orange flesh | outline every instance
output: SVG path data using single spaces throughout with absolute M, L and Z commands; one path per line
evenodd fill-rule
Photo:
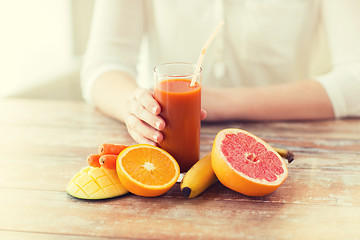
M 282 174 L 284 171 L 281 160 L 277 156 L 276 154 L 269 150 L 261 143 L 257 141 L 253 138 L 244 133 L 240 132 L 236 134 L 226 134 L 222 142 L 221 146 L 221 150 L 224 155 L 226 159 L 234 169 L 252 178 L 261 180 L 264 179 L 269 182 L 273 182 L 277 180 L 277 176 Z
M 122 159 L 122 165 L 124 169 L 131 177 L 137 181 L 147 185 L 156 186 L 160 186 L 165 184 L 171 181 L 176 174 L 173 162 L 169 161 L 166 155 L 159 151 L 154 151 L 154 149 L 142 148 L 130 150 Z

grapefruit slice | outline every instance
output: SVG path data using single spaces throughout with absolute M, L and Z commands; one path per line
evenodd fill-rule
M 287 177 L 288 173 L 285 162 L 279 154 L 268 144 L 256 136 L 246 131 L 239 129 L 224 129 L 217 134 L 213 143 L 211 158 L 213 170 L 221 183 L 227 187 L 233 190 L 248 196 L 263 196 L 271 193 L 281 185 Z

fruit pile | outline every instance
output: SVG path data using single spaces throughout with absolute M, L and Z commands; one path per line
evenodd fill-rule
M 84 199 L 102 199 L 116 197 L 128 193 L 128 190 L 121 184 L 116 171 L 116 160 L 119 153 L 128 146 L 113 144 L 106 144 L 99 145 L 98 154 L 93 154 L 87 157 L 87 161 L 90 166 L 83 168 L 80 172 L 76 173 L 70 181 L 66 189 L 69 194 L 74 197 Z
M 182 193 L 185 197 L 191 198 L 195 197 L 219 180 L 225 186 L 233 190 L 248 196 L 263 196 L 271 193 L 282 184 L 287 177 L 288 173 L 284 158 L 288 159 L 289 163 L 293 160 L 294 156 L 292 152 L 282 149 L 273 148 L 265 142 L 251 133 L 238 129 L 224 129 L 217 134 L 213 143 L 212 152 L 201 159 L 186 173 L 180 185 Z
M 213 144 L 212 151 L 198 161 L 185 175 L 180 185 L 182 195 L 188 198 L 194 198 L 218 181 L 228 188 L 248 196 L 263 196 L 271 193 L 283 183 L 287 177 L 288 173 L 284 158 L 290 163 L 294 157 L 290 151 L 273 148 L 265 142 L 251 133 L 238 129 L 224 129 L 217 134 Z M 84 199 L 99 199 L 110 198 L 123 195 L 129 192 L 140 196 L 149 197 L 161 196 L 173 187 L 179 177 L 180 169 L 175 159 L 166 151 L 156 146 L 141 144 L 129 146 L 105 143 L 99 146 L 98 153 L 90 155 L 87 159 L 89 166 L 83 169 L 72 178 L 67 187 L 67 192 L 74 197 Z
M 89 166 L 83 169 L 74 176 L 70 181 L 67 188 L 67 192 L 74 197 L 84 199 L 101 199 L 110 198 L 123 195 L 130 192 L 140 196 L 153 197 L 161 195 L 168 191 L 176 182 L 179 177 L 180 171 L 179 165 L 173 157 L 165 151 L 157 147 L 151 145 L 141 144 L 130 146 L 106 143 L 99 146 L 98 153 L 90 155 L 87 159 Z

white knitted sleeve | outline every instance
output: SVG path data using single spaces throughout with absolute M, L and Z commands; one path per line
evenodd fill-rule
M 324 0 L 322 3 L 322 18 L 329 43 L 332 59 L 332 70 L 325 75 L 314 77 L 321 83 L 328 95 L 332 103 L 336 118 L 351 116 L 360 116 L 360 13 L 360 1 L 356 0 L 345 0 L 341 1 L 335 0 Z
M 143 22 L 143 8 L 141 0 L 98 0 L 95 4 L 92 22 L 88 44 L 84 57 L 81 72 L 81 84 L 83 96 L 86 101 L 91 103 L 91 94 L 92 88 L 96 80 L 103 74 L 109 71 L 122 71 L 135 78 L 139 51 L 144 29 Z

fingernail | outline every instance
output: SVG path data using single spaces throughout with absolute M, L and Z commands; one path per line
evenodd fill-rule
M 158 141 L 158 137 L 160 137 L 156 134 L 154 134 L 153 137 L 154 141 L 158 142 L 156 141 Z
M 152 110 L 153 114 L 156 114 L 157 112 L 157 107 L 153 107 Z
M 161 122 L 160 121 L 156 121 L 155 124 L 155 125 L 158 130 L 161 124 Z

